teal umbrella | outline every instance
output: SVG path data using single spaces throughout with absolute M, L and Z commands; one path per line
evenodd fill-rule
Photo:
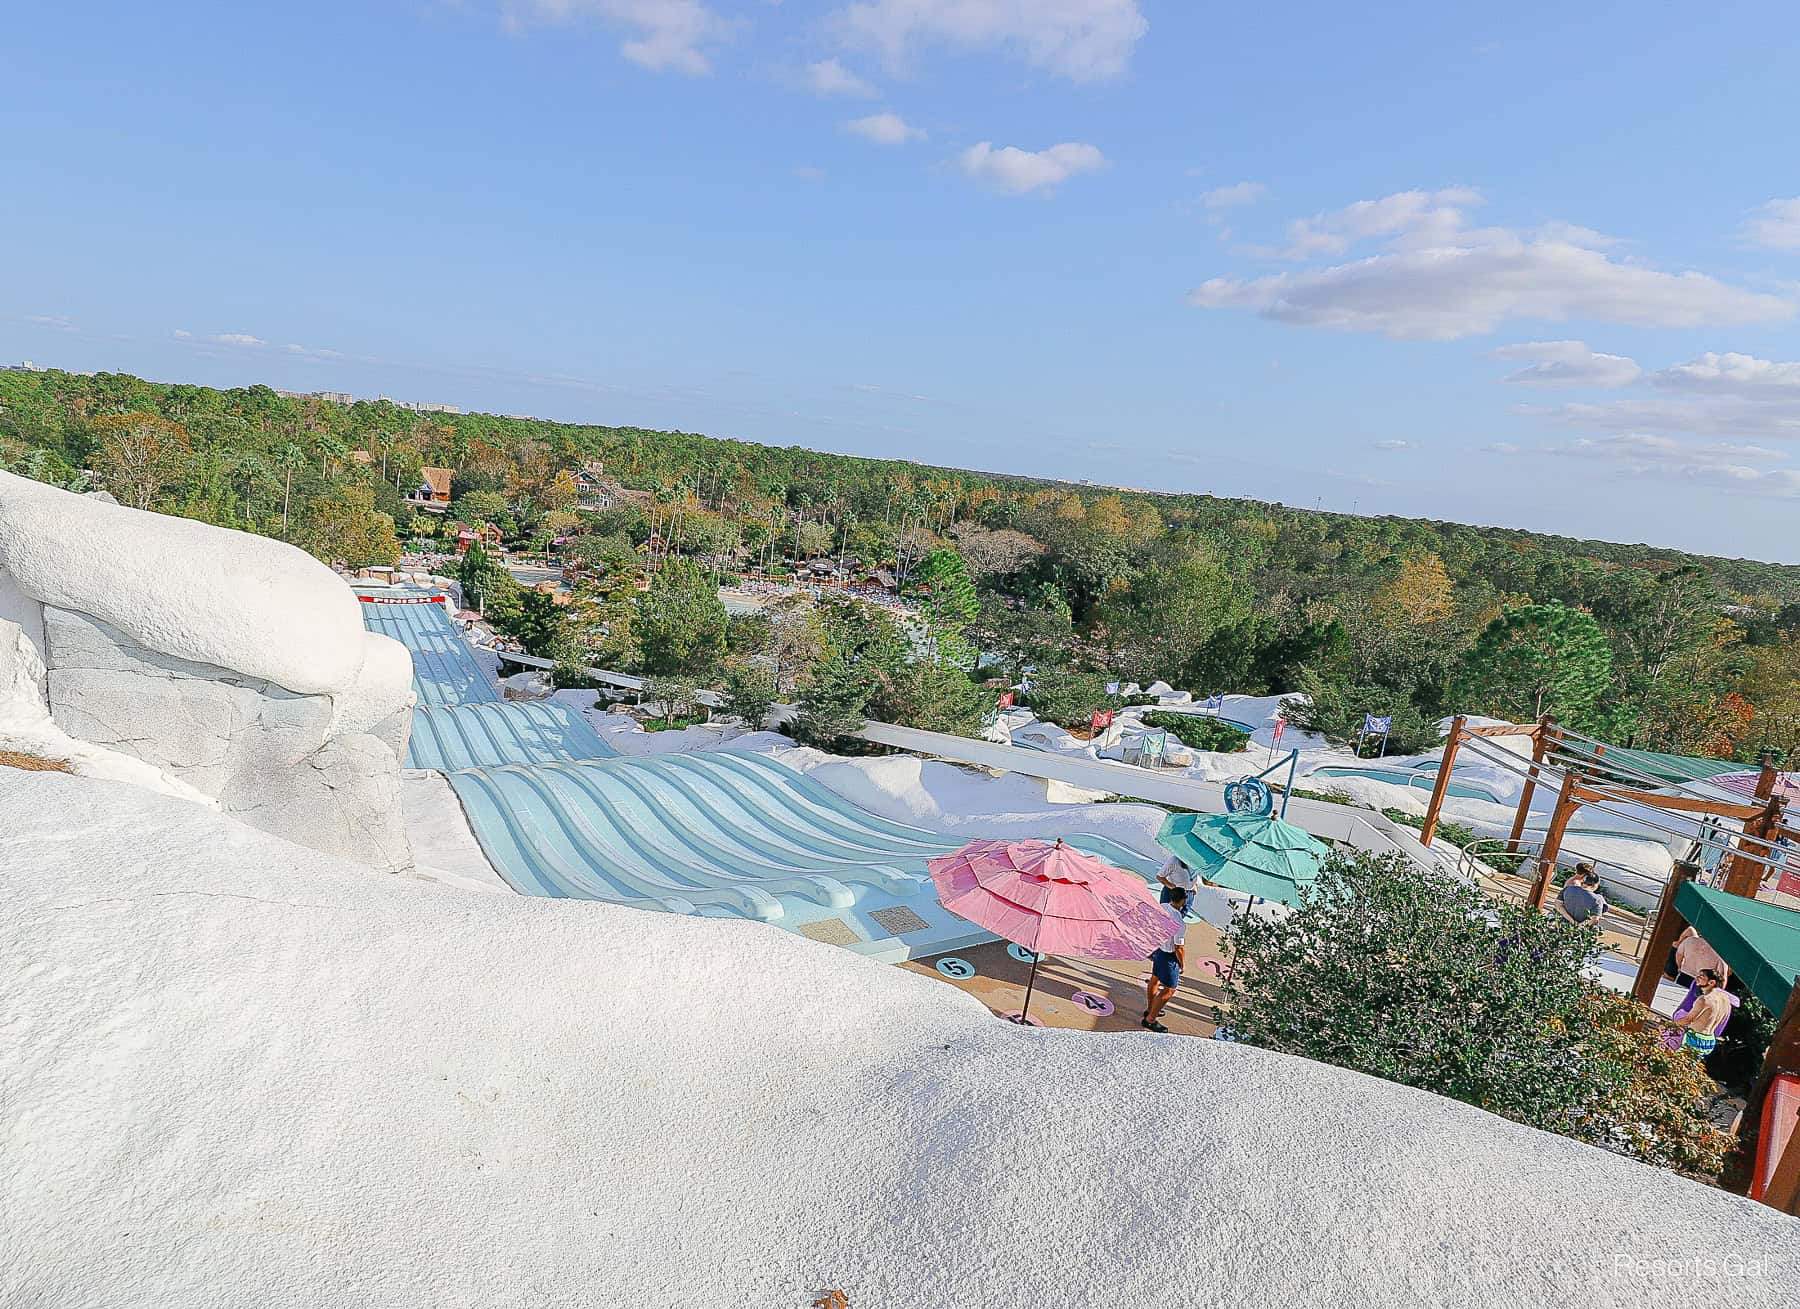
M 1297 905 L 1300 892 L 1317 878 L 1321 862 L 1329 853 L 1329 848 L 1310 834 L 1268 813 L 1229 813 L 1220 815 L 1170 814 L 1163 824 L 1156 840 L 1186 863 L 1201 879 L 1261 898 L 1289 905 Z

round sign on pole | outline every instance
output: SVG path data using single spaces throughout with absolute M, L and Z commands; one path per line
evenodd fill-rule
M 1106 996 L 1083 991 L 1077 991 L 1071 995 L 1071 1000 L 1087 1012 L 1097 1017 L 1111 1016 L 1116 1010 L 1112 1001 Z
M 946 957 L 938 960 L 934 968 L 944 977 L 954 980 L 965 980 L 976 975 L 976 968 L 966 960 L 959 957 Z
M 1008 943 L 1007 952 L 1012 958 L 1020 962 L 1029 963 L 1033 962 L 1039 957 L 1032 951 L 1015 943 Z

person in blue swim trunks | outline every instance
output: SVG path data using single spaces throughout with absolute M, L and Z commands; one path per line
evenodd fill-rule
M 1170 920 L 1167 932 L 1150 958 L 1151 974 L 1148 980 L 1146 1012 L 1140 1024 L 1151 1032 L 1166 1033 L 1168 1028 L 1159 1021 L 1159 1016 L 1178 989 L 1185 953 L 1184 949 L 1186 925 L 1185 914 L 1188 897 L 1187 890 L 1171 887 L 1166 911 Z

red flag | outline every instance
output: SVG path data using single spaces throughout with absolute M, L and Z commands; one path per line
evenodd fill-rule
M 1278 718 L 1275 722 L 1272 738 L 1272 744 L 1279 743 L 1286 726 L 1286 718 Z
M 1091 731 L 1099 731 L 1110 726 L 1113 720 L 1113 710 L 1095 712 L 1092 717 Z
M 1015 703 L 1015 695 L 1013 691 L 1009 690 L 1001 695 L 998 702 L 998 708 L 1005 709 L 1013 707 Z

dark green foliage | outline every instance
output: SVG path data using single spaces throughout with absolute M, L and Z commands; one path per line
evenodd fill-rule
M 524 590 L 519 594 L 517 613 L 509 616 L 503 630 L 518 639 L 527 653 L 535 657 L 567 662 L 573 657 L 574 645 L 569 633 L 564 612 L 556 603 L 554 596 L 531 590 Z
M 1283 919 L 1238 916 L 1229 932 L 1231 1031 L 1242 1041 L 1352 1069 L 1450 1097 L 1531 1126 L 1628 1150 L 1651 1162 L 1687 1167 L 1716 1167 L 1722 1155 L 1720 1136 L 1705 1120 L 1701 1095 L 1705 1078 L 1680 1077 L 1684 1066 L 1664 1060 L 1654 1034 L 1633 1023 L 1582 979 L 1582 965 L 1598 949 L 1596 932 L 1450 882 L 1399 857 L 1333 854 L 1298 909 Z
M 1213 752 L 1241 752 L 1247 748 L 1249 737 L 1243 730 L 1216 718 L 1198 715 L 1151 711 L 1142 715 L 1141 720 L 1146 727 L 1168 731 L 1190 749 Z
M 737 718 L 750 730 L 762 729 L 775 701 L 774 675 L 768 668 L 757 664 L 736 664 L 728 670 L 725 679 L 723 712 Z
M 1047 668 L 1033 674 L 1023 700 L 1039 718 L 1069 728 L 1088 728 L 1093 714 L 1134 704 L 1154 702 L 1154 697 L 1142 696 L 1126 697 L 1106 692 L 1110 679 L 1103 675 L 1060 668 Z
M 664 562 L 652 580 L 651 588 L 639 603 L 635 630 L 645 671 L 652 676 L 676 676 L 703 677 L 710 674 L 725 651 L 727 613 L 711 577 L 688 560 L 672 559 Z
M 1598 727 L 1596 708 L 1609 686 L 1612 669 L 1612 648 L 1593 615 L 1555 603 L 1508 608 L 1488 626 L 1463 658 L 1458 683 L 1458 700 L 1471 710 L 1516 721 L 1531 721 L 1546 713 L 1582 731 Z
M 866 709 L 875 684 L 873 676 L 859 665 L 855 657 L 840 650 L 834 650 L 817 669 L 800 702 L 800 714 L 791 727 L 792 734 L 801 743 L 828 749 L 836 747 L 846 737 L 860 730 L 868 716 Z
M 1307 702 L 1289 701 L 1288 716 L 1298 726 L 1312 730 L 1338 742 L 1354 742 L 1362 726 L 1365 713 L 1392 717 L 1387 753 L 1393 754 L 1413 753 L 1430 748 L 1439 741 L 1435 718 L 1428 718 L 1401 693 L 1386 686 L 1342 683 L 1329 679 L 1310 667 L 1301 670 L 1295 689 L 1307 695 Z

